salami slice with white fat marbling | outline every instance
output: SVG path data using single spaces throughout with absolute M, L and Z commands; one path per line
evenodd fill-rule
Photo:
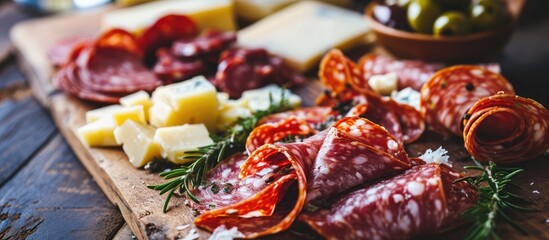
M 386 130 L 380 126 L 366 119 L 357 117 L 344 118 L 337 122 L 330 128 L 317 156 L 309 173 L 307 201 L 327 198 L 370 180 L 386 175 L 397 173 L 411 167 L 411 163 L 404 149 L 392 135 Z
M 269 123 L 263 124 L 257 127 L 252 131 L 247 139 L 246 144 L 246 149 L 249 155 L 250 154 L 262 145 L 270 143 L 275 143 L 280 141 L 287 137 L 291 137 L 306 136 L 313 135 L 316 131 L 305 121 L 296 117 L 297 116 L 292 116 L 288 118 L 276 123 Z
M 420 95 L 420 110 L 430 128 L 441 135 L 448 136 L 453 135 L 462 136 L 462 130 L 461 125 L 465 112 L 481 98 L 493 95 L 500 91 L 510 94 L 514 94 L 514 90 L 510 83 L 503 77 L 484 68 L 470 65 L 461 65 L 447 68 L 438 72 L 422 87 Z
M 300 220 L 306 223 L 322 236 L 328 239 L 405 239 L 424 234 L 429 234 L 439 231 L 448 226 L 448 223 L 454 223 L 461 213 L 474 204 L 478 198 L 475 189 L 466 182 L 453 183 L 462 176 L 445 165 L 427 164 L 413 167 L 402 174 L 388 179 L 375 184 L 369 185 L 338 198 L 329 207 L 310 212 L 305 212 L 300 216 Z
M 222 224 L 229 228 L 236 227 L 248 238 L 257 237 L 282 231 L 289 228 L 303 207 L 309 194 L 315 197 L 324 197 L 343 192 L 357 185 L 376 178 L 400 172 L 412 166 L 404 150 L 388 132 L 378 125 L 365 119 L 356 116 L 344 118 L 335 123 L 328 129 L 318 133 L 300 142 L 286 143 L 266 144 L 256 149 L 241 166 L 240 179 L 252 179 L 259 181 L 258 185 L 264 187 L 261 191 L 240 202 L 203 213 L 195 221 L 196 225 L 211 231 Z M 325 184 L 326 189 L 330 188 L 329 192 L 318 192 L 318 186 Z M 347 164 L 350 168 L 342 171 L 333 168 L 337 166 L 344 168 Z M 353 162 L 363 167 L 354 167 L 348 163 Z M 326 184 L 328 179 L 335 180 L 334 184 Z M 323 167 L 330 168 L 328 172 L 324 172 Z M 296 194 L 286 194 L 293 189 Z M 321 174 L 319 178 L 311 177 L 316 174 Z M 353 172 L 353 176 L 347 176 L 349 172 Z M 262 183 L 263 178 L 270 181 Z M 292 182 L 298 182 L 296 187 Z M 313 185 L 316 181 L 320 185 Z M 308 186 L 308 182 L 314 183 Z
M 468 111 L 464 119 L 464 126 L 463 137 L 465 142 L 465 146 L 468 151 L 476 160 L 483 161 L 493 161 L 497 163 L 507 163 L 518 162 L 534 158 L 543 154 L 549 149 L 549 111 L 542 105 L 534 100 L 514 95 L 500 93 L 495 95 L 478 100 Z

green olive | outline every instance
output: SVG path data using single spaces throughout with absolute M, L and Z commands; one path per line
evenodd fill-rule
M 434 35 L 439 36 L 443 35 L 446 36 L 450 36 L 461 35 L 466 34 L 470 32 L 470 24 L 468 18 L 462 13 L 458 11 L 448 11 L 439 16 L 436 20 L 433 26 L 433 31 Z
M 469 9 L 469 13 L 473 27 L 478 30 L 484 31 L 485 30 L 492 30 L 497 28 L 503 24 L 507 16 L 506 10 L 504 5 L 498 0 L 480 0 L 474 2 Z
M 407 10 L 407 16 L 409 24 L 415 32 L 430 34 L 431 32 L 432 34 L 433 24 L 441 12 L 441 8 L 437 1 L 431 0 L 413 0 L 410 4 Z

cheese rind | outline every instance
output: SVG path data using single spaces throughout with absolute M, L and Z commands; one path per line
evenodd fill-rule
M 262 47 L 284 58 L 287 63 L 296 70 L 305 71 L 314 66 L 325 52 L 333 48 L 347 48 L 365 41 L 369 29 L 363 16 L 358 13 L 323 3 L 311 1 L 301 1 L 273 14 L 238 32 L 238 45 L 245 47 Z
M 128 120 L 123 124 L 115 129 L 114 134 L 115 139 L 118 143 L 123 145 L 123 149 L 132 165 L 135 167 L 142 167 L 156 158 L 161 157 L 161 149 L 159 144 L 153 140 L 155 132 L 154 128 L 142 123 L 137 122 L 132 120 Z
M 148 121 L 148 113 L 149 109 L 152 104 L 150 97 L 148 93 L 144 91 L 138 91 L 138 92 L 122 97 L 119 101 L 122 106 L 127 107 L 138 106 L 142 106 L 145 114 L 145 120 Z
M 115 121 L 111 118 L 102 118 L 102 119 L 92 122 L 78 128 L 77 130 L 77 134 L 80 140 L 86 145 L 90 147 L 98 147 L 119 146 L 120 144 L 115 140 L 113 132 L 116 127 Z
M 194 161 L 193 159 L 184 158 L 189 155 L 188 151 L 196 151 L 200 147 L 210 145 L 214 143 L 210 137 L 207 128 L 202 124 L 187 124 L 179 126 L 158 128 L 154 136 L 153 140 L 159 143 L 162 148 L 162 156 L 166 158 L 170 161 L 177 164 L 185 164 Z
M 200 30 L 207 28 L 214 28 L 226 31 L 234 31 L 236 28 L 233 11 L 233 2 L 229 0 L 165 0 L 163 1 L 156 1 L 139 5 L 128 8 L 115 10 L 111 12 L 104 14 L 101 20 L 101 25 L 103 30 L 115 28 L 121 28 L 134 33 L 139 32 L 151 25 L 158 19 L 166 15 L 173 14 L 187 15 L 195 22 Z

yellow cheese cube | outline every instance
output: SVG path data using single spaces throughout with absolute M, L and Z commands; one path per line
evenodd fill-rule
M 185 124 L 185 125 L 170 127 L 158 128 L 154 136 L 154 140 L 160 144 L 162 148 L 162 155 L 170 161 L 177 164 L 182 164 L 191 162 L 194 159 L 185 158 L 191 155 L 186 152 L 195 151 L 200 147 L 210 145 L 214 143 L 210 136 L 204 124 Z
M 220 111 L 217 128 L 220 131 L 226 130 L 227 127 L 230 127 L 236 123 L 238 119 L 243 118 L 245 118 L 251 116 L 251 111 L 247 108 L 234 106 L 236 107 L 227 108 L 224 110 Z
M 101 20 L 101 25 L 103 30 L 115 28 L 121 28 L 134 33 L 141 31 L 154 23 L 158 19 L 169 14 L 179 14 L 189 16 L 198 26 L 200 31 L 206 28 L 215 28 L 227 31 L 234 31 L 236 28 L 233 12 L 233 4 L 231 0 L 171 0 L 167 1 L 157 1 L 143 4 L 124 9 L 120 9 L 104 14 Z
M 102 118 L 102 119 L 89 123 L 77 129 L 77 134 L 83 143 L 90 147 L 120 146 L 115 139 L 113 133 L 116 126 L 115 121 L 111 118 Z
M 134 93 L 121 98 L 120 99 L 119 101 L 122 106 L 127 107 L 138 106 L 142 106 L 145 114 L 145 120 L 148 121 L 148 111 L 151 105 L 152 104 L 148 93 L 144 91 L 140 91 L 135 93 Z
M 156 158 L 161 158 L 161 149 L 159 144 L 153 140 L 155 132 L 154 128 L 144 124 L 132 120 L 128 120 L 114 130 L 114 135 L 115 139 L 119 144 L 123 144 L 123 149 L 134 167 L 142 167 Z
M 140 106 L 124 107 L 118 111 L 114 112 L 112 115 L 112 117 L 116 125 L 119 126 L 123 124 L 126 120 L 133 120 L 142 123 L 146 123 L 144 110 L 143 106 L 138 105 Z
M 103 118 L 107 117 L 111 118 L 114 113 L 123 109 L 123 106 L 119 105 L 110 105 L 104 107 L 92 110 L 86 112 L 85 116 L 86 118 L 86 122 L 89 123 L 96 121 Z
M 241 99 L 246 99 L 247 103 L 247 107 L 251 112 L 255 112 L 259 110 L 266 110 L 271 103 L 271 98 L 274 103 L 278 103 L 281 99 L 283 93 L 285 99 L 287 99 L 291 107 L 296 107 L 300 106 L 302 101 L 300 96 L 291 93 L 288 89 L 284 89 L 275 84 L 270 84 L 270 85 L 257 89 L 245 91 L 243 93 Z
M 122 6 L 125 6 L 138 4 L 146 2 L 149 2 L 153 0 L 115 0 L 115 3 Z
M 156 90 L 153 94 L 153 105 L 150 112 L 151 116 L 151 123 L 157 127 L 178 125 L 186 123 L 194 124 L 195 123 L 204 123 L 211 131 L 215 130 L 216 123 L 219 104 L 215 87 L 203 76 L 199 76 L 182 82 L 168 85 Z M 165 104 L 160 107 L 155 107 L 158 103 Z M 171 111 L 167 109 L 165 105 L 168 105 L 171 109 Z M 159 114 L 160 116 L 153 116 L 153 114 Z
M 316 65 L 325 52 L 333 48 L 347 48 L 365 41 L 369 28 L 362 14 L 320 2 L 312 1 L 300 1 L 300 2 L 287 7 L 245 28 L 238 32 L 238 45 L 245 47 L 262 47 L 284 58 L 287 63 L 296 70 L 305 71 Z
M 168 104 L 161 101 L 158 101 L 153 104 L 149 110 L 150 124 L 156 127 L 162 127 L 179 125 L 184 124 L 183 119 L 179 118 L 179 116 Z

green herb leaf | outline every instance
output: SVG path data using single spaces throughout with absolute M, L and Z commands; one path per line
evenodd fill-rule
M 150 188 L 158 191 L 162 194 L 169 192 L 164 205 L 163 211 L 167 212 L 168 208 L 168 204 L 175 190 L 179 189 L 180 194 L 184 191 L 189 198 L 197 203 L 201 201 L 191 193 L 191 190 L 201 185 L 207 172 L 217 165 L 220 161 L 234 153 L 244 150 L 246 141 L 249 135 L 261 119 L 271 114 L 291 109 L 291 105 L 285 95 L 285 91 L 281 91 L 280 101 L 274 102 L 272 96 L 269 95 L 270 102 L 269 107 L 265 110 L 259 110 L 249 117 L 239 119 L 237 123 L 230 128 L 225 134 L 218 135 L 212 134 L 211 137 L 214 142 L 212 145 L 201 147 L 196 151 L 187 152 L 190 159 L 197 159 L 188 165 L 181 166 L 181 168 L 162 173 L 159 175 L 170 181 L 158 185 L 148 186 Z M 219 192 L 219 187 L 211 191 Z M 230 191 L 230 186 L 227 190 L 223 189 L 224 191 Z
M 493 162 L 489 162 L 488 166 L 482 166 L 477 163 L 478 166 L 467 166 L 463 168 L 480 171 L 480 175 L 463 178 L 457 181 L 465 181 L 471 184 L 477 188 L 479 192 L 479 201 L 471 208 L 464 212 L 463 217 L 468 220 L 473 221 L 473 226 L 466 235 L 465 239 L 471 240 L 486 239 L 500 239 L 496 232 L 497 221 L 501 219 L 505 221 L 518 231 L 526 235 L 526 231 L 519 226 L 509 215 L 513 210 L 526 211 L 532 210 L 518 205 L 520 197 L 508 191 L 507 188 L 511 181 L 511 179 L 523 171 L 523 169 L 513 168 L 502 168 L 498 166 Z

